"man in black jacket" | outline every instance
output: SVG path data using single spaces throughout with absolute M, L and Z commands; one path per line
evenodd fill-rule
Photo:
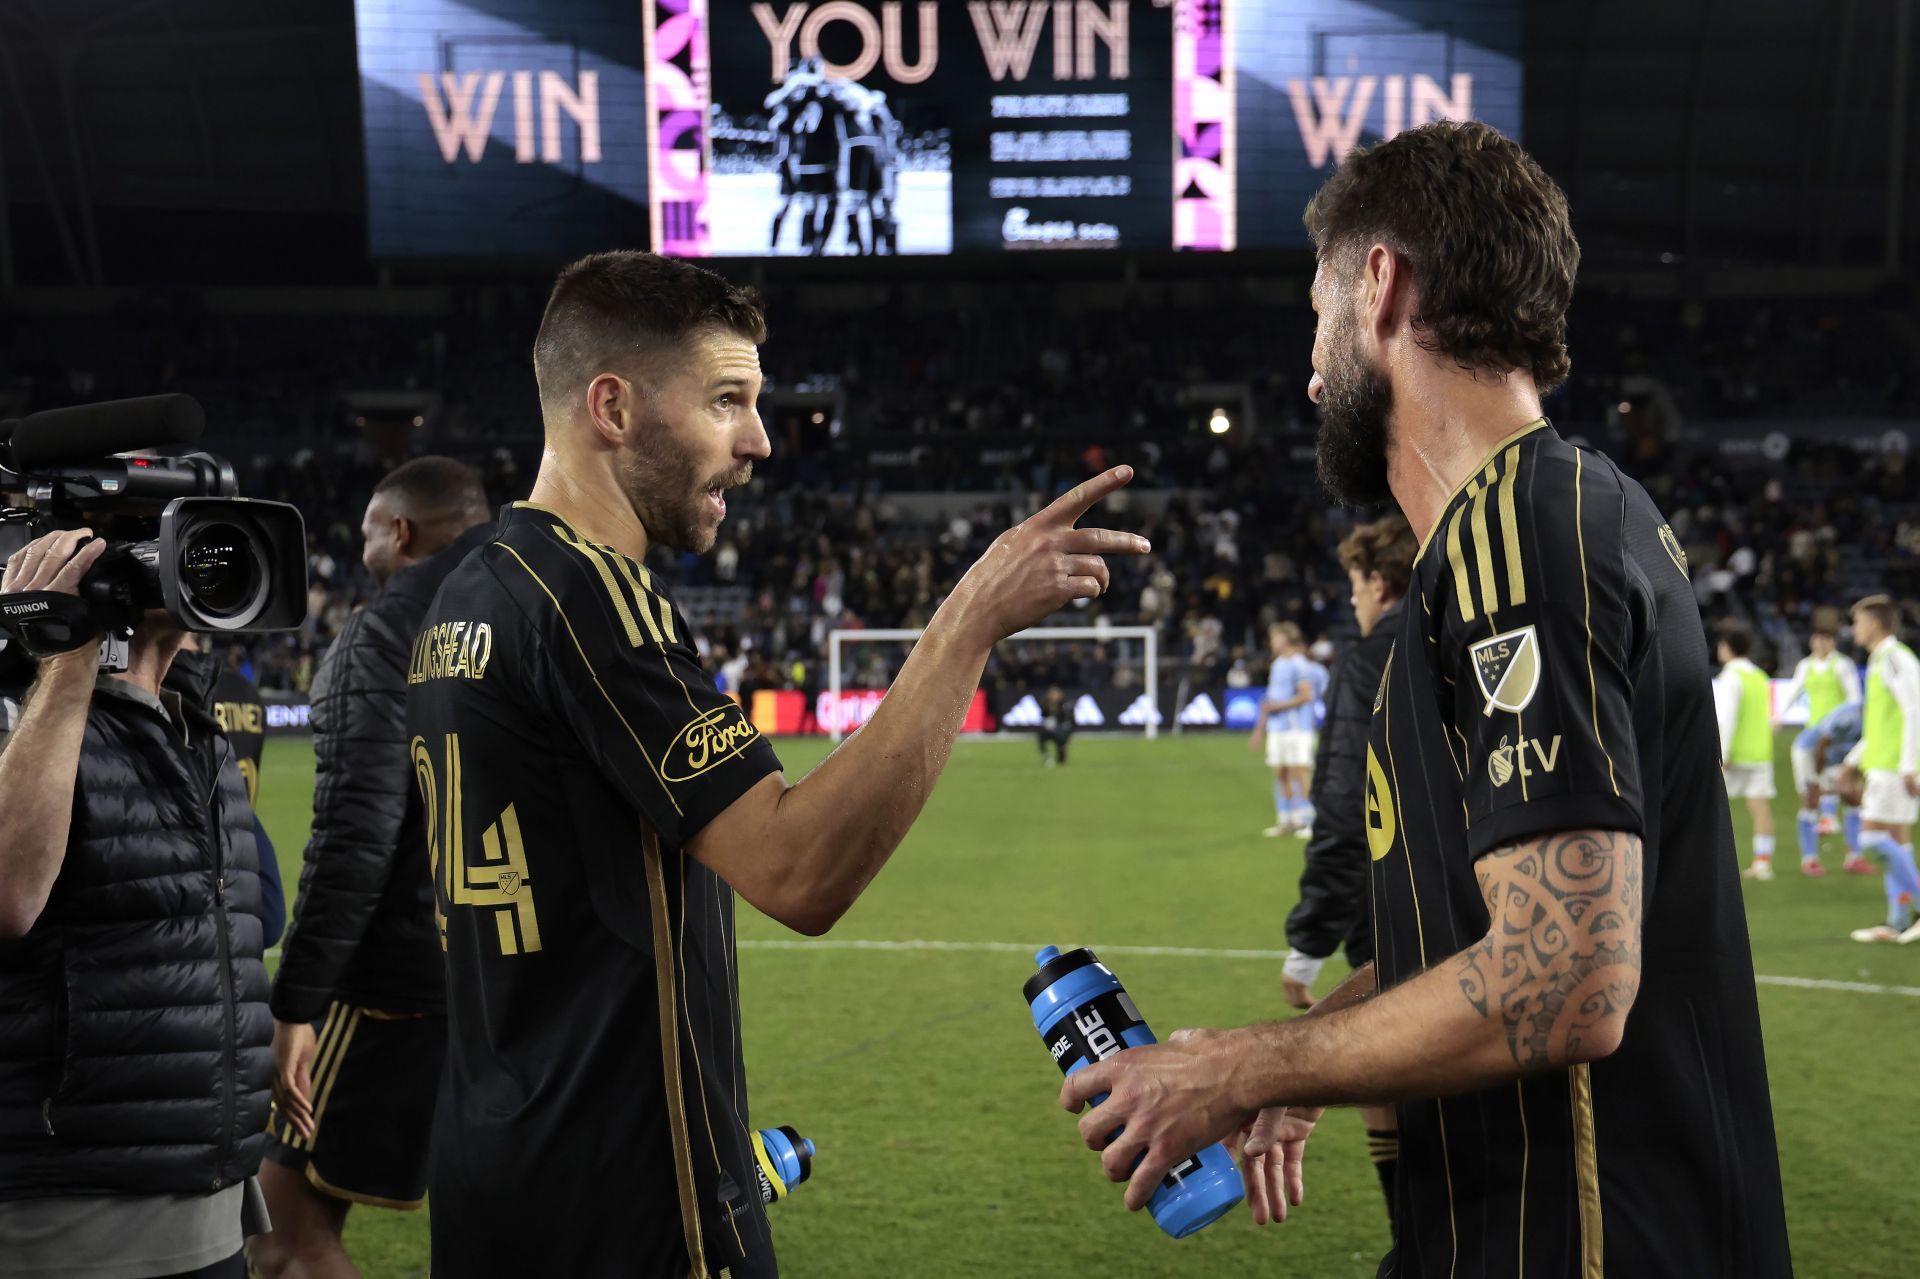
M 420 623 L 443 578 L 492 533 L 480 475 L 462 462 L 426 456 L 400 465 L 378 484 L 363 518 L 364 563 L 383 590 L 351 618 L 321 661 L 311 692 L 316 761 L 314 817 L 296 904 L 274 987 L 275 1111 L 262 1179 L 277 1229 L 253 1244 L 250 1260 L 264 1276 L 355 1276 L 340 1234 L 351 1202 L 416 1209 L 424 1198 L 430 1124 L 445 1048 L 444 981 L 419 795 L 413 783 L 404 721 L 409 657 Z
M 1356 969 L 1373 960 L 1365 802 L 1367 741 L 1375 700 L 1396 632 L 1391 620 L 1400 614 L 1417 547 L 1406 517 L 1397 513 L 1356 528 L 1339 546 L 1339 559 L 1350 578 L 1352 604 L 1363 636 L 1343 653 L 1333 668 L 1326 697 L 1326 714 L 1313 771 L 1311 801 L 1316 820 L 1300 882 L 1300 898 L 1285 925 L 1290 951 L 1282 974 L 1286 1002 L 1301 1010 L 1312 1007 L 1311 987 L 1326 959 L 1344 942 L 1349 963 Z M 1398 1152 L 1397 1123 L 1393 1107 L 1362 1108 L 1372 1157 L 1386 1193 L 1391 1213 Z
M 255 1172 L 261 1157 L 271 1066 L 253 820 L 241 776 L 211 714 L 211 669 L 196 681 L 169 677 L 184 635 L 160 612 L 135 628 L 125 673 L 101 677 L 95 643 L 43 660 L 22 709 L 8 702 L 0 770 L 0 1105 L 0 1276 L 135 1279 L 157 1276 L 244 1279 L 243 1237 L 269 1228 Z M 40 537 L 8 558 L 0 592 L 74 592 L 106 545 L 80 528 Z

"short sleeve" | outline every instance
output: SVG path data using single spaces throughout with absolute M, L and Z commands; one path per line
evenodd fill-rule
M 1612 469 L 1571 452 L 1537 456 L 1529 466 L 1515 453 L 1469 488 L 1470 499 L 1449 511 L 1436 535 L 1445 539 L 1444 620 L 1437 657 L 1451 690 L 1452 744 L 1462 752 L 1469 849 L 1474 858 L 1522 839 L 1561 830 L 1602 829 L 1642 833 L 1641 782 L 1633 717 L 1635 636 L 1651 615 L 1628 570 L 1622 533 L 1624 494 Z
M 548 609 L 529 612 L 539 633 L 542 670 L 524 672 L 530 687 L 549 691 L 556 712 L 603 777 L 643 814 L 668 846 L 681 848 L 744 793 L 781 767 L 773 748 L 732 699 L 720 692 L 701 666 L 686 623 L 643 566 L 612 549 L 582 540 L 556 523 L 560 545 L 502 546 L 491 565 L 508 589 L 525 601 L 529 584 L 551 600 Z

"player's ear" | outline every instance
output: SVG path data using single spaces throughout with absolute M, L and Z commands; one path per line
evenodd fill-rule
M 593 379 L 586 391 L 586 411 L 589 424 L 606 444 L 617 448 L 628 442 L 629 434 L 638 424 L 638 388 L 628 380 L 612 373 L 602 373 Z
M 1411 300 L 1411 281 L 1405 257 L 1384 244 L 1375 243 L 1368 251 L 1363 270 L 1362 293 L 1365 311 L 1362 319 L 1377 341 L 1384 342 L 1390 337 L 1398 321 L 1401 308 Z

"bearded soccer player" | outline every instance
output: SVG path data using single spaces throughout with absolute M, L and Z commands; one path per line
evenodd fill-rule
M 1563 194 L 1519 147 L 1483 124 L 1445 122 L 1414 129 L 1345 159 L 1306 211 L 1320 261 L 1311 296 L 1320 317 L 1310 391 L 1320 408 L 1319 472 L 1335 500 L 1355 505 L 1393 497 L 1423 541 L 1367 740 L 1366 814 L 1377 958 L 1303 1017 L 1128 1050 L 1068 1078 L 1061 1099 L 1070 1110 L 1110 1090 L 1079 1126 L 1136 1209 L 1177 1162 L 1216 1139 L 1240 1140 L 1256 1222 L 1300 1202 L 1301 1148 L 1322 1105 L 1400 1103 L 1395 1246 L 1379 1272 L 1391 1276 L 1787 1276 L 1790 1264 L 1755 988 L 1719 752 L 1709 653 L 1679 545 L 1645 492 L 1604 457 L 1565 442 L 1542 416 L 1540 398 L 1566 377 L 1565 320 L 1579 255 Z
M 757 1277 L 776 1274 L 749 1126 L 734 958 L 734 893 L 799 932 L 824 933 L 878 873 L 918 814 L 946 762 L 994 642 L 1109 584 L 1103 553 L 1143 553 L 1143 538 L 1073 525 L 1092 504 L 1131 478 L 1127 467 L 1096 477 L 997 540 L 944 602 L 869 724 L 796 786 L 786 784 L 771 746 L 701 670 L 687 620 L 643 562 L 653 545 L 700 553 L 712 547 L 731 490 L 770 449 L 757 409 L 764 320 L 759 296 L 682 262 L 624 251 L 583 258 L 559 275 L 533 348 L 547 444 L 531 500 L 506 509 L 496 534 L 450 574 L 436 597 L 411 656 L 409 722 L 447 953 L 448 1064 L 436 1119 L 430 1182 L 434 1273 L 460 1279 L 523 1275 Z

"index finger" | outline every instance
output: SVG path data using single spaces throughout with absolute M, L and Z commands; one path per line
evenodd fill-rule
M 1060 1098 L 1061 1106 L 1069 1112 L 1078 1113 L 1087 1102 L 1097 1095 L 1111 1091 L 1111 1075 L 1114 1068 L 1110 1062 L 1099 1062 L 1085 1067 L 1067 1076 L 1063 1083 Z
M 1076 486 L 1050 504 L 1041 514 L 1040 518 L 1070 526 L 1077 522 L 1098 502 L 1129 483 L 1134 475 L 1133 467 L 1122 464 Z

